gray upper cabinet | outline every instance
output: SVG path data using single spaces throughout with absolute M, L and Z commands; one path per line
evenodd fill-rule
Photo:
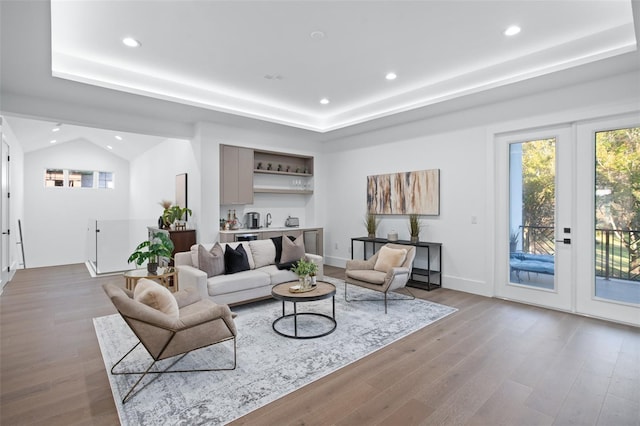
M 254 153 L 252 149 L 234 146 L 220 145 L 220 204 L 224 205 L 235 204 L 253 204 L 253 179 Z

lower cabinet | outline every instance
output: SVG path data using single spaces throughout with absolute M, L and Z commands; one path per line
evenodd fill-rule
M 236 233 L 238 232 L 221 232 L 219 238 L 220 242 L 232 242 L 236 241 L 237 236 L 245 236 L 249 235 L 256 237 L 251 239 L 268 239 L 281 236 L 289 236 L 297 238 L 302 234 L 304 239 L 305 247 L 305 251 L 310 254 L 314 254 L 323 256 L 323 228 L 306 228 L 302 229 L 292 228 L 290 230 L 268 231 L 258 231 L 246 230 L 246 232 Z

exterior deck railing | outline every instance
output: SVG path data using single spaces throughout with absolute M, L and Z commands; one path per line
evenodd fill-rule
M 596 228 L 595 232 L 596 262 L 596 276 L 608 279 L 612 278 L 640 282 L 640 230 L 602 229 Z M 546 226 L 522 226 L 519 233 L 522 237 L 522 251 L 528 253 L 555 255 L 555 228 Z

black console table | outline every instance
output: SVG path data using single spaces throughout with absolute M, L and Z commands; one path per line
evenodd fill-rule
M 420 288 L 429 291 L 433 288 L 440 288 L 442 279 L 442 256 L 441 249 L 442 243 L 428 242 L 424 242 L 420 241 L 416 243 L 406 240 L 389 241 L 388 239 L 380 238 L 356 237 L 351 239 L 351 256 L 353 260 L 354 241 L 364 242 L 363 259 L 366 260 L 366 247 L 367 243 L 372 243 L 373 247 L 373 253 L 376 253 L 376 244 L 383 245 L 389 243 L 411 246 L 418 248 L 426 248 L 427 254 L 427 268 L 412 268 L 412 272 L 408 284 L 411 287 Z M 437 250 L 438 262 L 438 266 L 437 270 L 431 267 L 431 250 Z M 426 281 L 414 279 L 414 276 L 426 277 Z

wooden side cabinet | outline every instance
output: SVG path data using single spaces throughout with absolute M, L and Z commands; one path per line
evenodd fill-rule
M 253 204 L 253 172 L 254 154 L 252 149 L 225 145 L 220 145 L 220 204 L 224 205 L 237 204 Z

